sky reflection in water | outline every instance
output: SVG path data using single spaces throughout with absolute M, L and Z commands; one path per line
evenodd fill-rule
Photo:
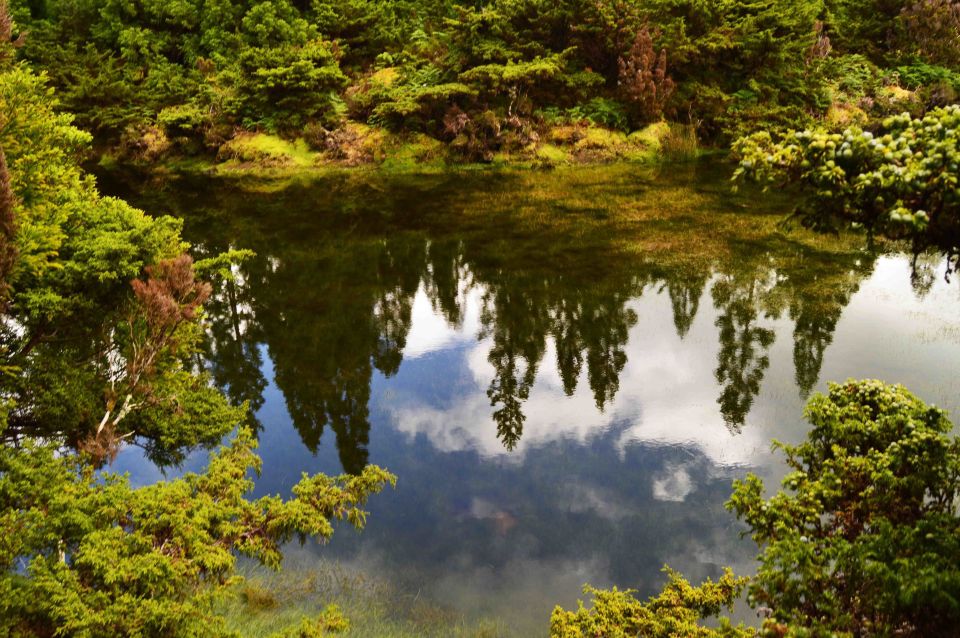
M 784 203 L 756 204 L 756 197 L 733 198 L 717 169 L 700 167 L 655 173 L 625 166 L 562 173 L 333 177 L 271 193 L 241 193 L 227 184 L 183 181 L 139 191 L 143 207 L 186 217 L 186 236 L 207 254 L 233 247 L 257 251 L 210 305 L 209 366 L 216 383 L 254 407 L 264 466 L 256 493 L 285 493 L 304 471 L 355 471 L 368 461 L 388 468 L 401 478 L 397 490 L 374 499 L 367 530 L 359 535 L 343 527 L 329 546 L 295 553 L 300 566 L 316 555 L 337 559 L 469 616 L 496 616 L 524 635 L 544 631 L 553 604 L 573 605 L 584 582 L 652 590 L 662 582 L 659 568 L 666 562 L 695 579 L 715 575 L 728 563 L 749 574 L 754 550 L 724 507 L 732 479 L 750 470 L 775 479 L 783 470 L 769 450 L 771 440 L 798 441 L 806 434 L 801 411 L 809 392 L 854 375 L 902 382 L 925 399 L 960 413 L 954 381 L 960 371 L 960 284 L 943 282 L 943 263 L 932 257 L 912 285 L 908 258 L 864 253 L 858 241 L 834 243 L 775 231 Z M 160 471 L 130 449 L 116 464 L 139 482 L 157 480 Z M 198 452 L 181 469 L 200 469 L 206 455 Z M 130 196 L 123 181 L 107 181 L 106 189 Z

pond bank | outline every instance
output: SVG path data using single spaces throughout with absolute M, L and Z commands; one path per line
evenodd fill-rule
M 303 137 L 288 139 L 266 133 L 241 132 L 219 146 L 214 154 L 195 153 L 171 140 L 150 138 L 132 150 L 107 149 L 98 160 L 106 168 L 129 165 L 148 172 L 199 173 L 280 177 L 304 173 L 310 174 L 362 169 L 427 172 L 497 168 L 553 168 L 625 162 L 651 164 L 693 160 L 718 151 L 699 147 L 693 127 L 664 122 L 658 122 L 631 133 L 580 123 L 549 127 L 523 144 L 505 145 L 498 151 L 463 147 L 468 141 L 447 143 L 420 133 L 398 134 L 359 123 L 351 122 L 319 139 Z

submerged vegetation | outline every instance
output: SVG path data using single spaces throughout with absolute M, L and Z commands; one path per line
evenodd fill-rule
M 325 631 L 343 638 L 493 638 L 506 633 L 502 622 L 490 619 L 468 621 L 455 611 L 432 604 L 413 592 L 398 589 L 396 585 L 369 575 L 349 571 L 339 564 L 313 559 L 299 569 L 296 565 L 296 554 L 292 553 L 281 572 L 239 568 L 244 580 L 227 590 L 214 604 L 216 611 L 225 618 L 226 626 L 247 638 L 272 638 L 278 634 L 299 636 L 306 617 L 311 624 L 328 617 L 332 610 L 341 621 L 337 627 L 324 627 Z

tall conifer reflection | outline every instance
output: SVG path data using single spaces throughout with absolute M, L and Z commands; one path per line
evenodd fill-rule
M 478 340 L 485 344 L 493 375 L 486 389 L 491 425 L 508 451 L 522 439 L 527 407 L 543 365 L 555 365 L 564 394 L 573 395 L 586 384 L 598 411 L 614 404 L 628 360 L 629 336 L 649 322 L 670 322 L 681 340 L 694 328 L 706 294 L 711 295 L 713 332 L 719 345 L 715 371 L 718 413 L 733 433 L 744 426 L 764 380 L 775 335 L 770 322 L 786 316 L 793 324 L 793 361 L 798 392 L 805 395 L 817 384 L 824 356 L 844 307 L 873 266 L 868 255 L 785 247 L 778 236 L 739 238 L 750 227 L 723 227 L 728 192 L 699 192 L 690 203 L 682 187 L 637 186 L 626 195 L 606 183 L 592 198 L 570 190 L 571 204 L 543 208 L 554 192 L 527 187 L 537 176 L 481 177 L 475 191 L 465 191 L 459 177 L 344 178 L 241 198 L 208 191 L 174 203 L 202 236 L 222 238 L 222 244 L 208 249 L 249 248 L 256 252 L 209 304 L 209 363 L 215 380 L 236 399 L 258 409 L 265 386 L 263 350 L 273 363 L 273 377 L 305 446 L 316 453 L 330 429 L 344 470 L 355 473 L 368 461 L 371 384 L 376 374 L 390 377 L 399 371 L 412 325 L 414 298 L 422 290 L 434 311 L 453 327 L 463 327 L 470 295 L 480 300 Z M 670 311 L 665 317 L 636 316 L 634 300 L 662 295 Z M 696 223 L 717 225 L 710 242 L 692 241 Z M 517 198 L 477 195 L 494 184 Z M 679 221 L 669 221 L 671 207 L 676 208 Z M 376 180 L 391 180 L 389 188 L 376 186 Z M 590 193 L 589 182 L 576 187 Z

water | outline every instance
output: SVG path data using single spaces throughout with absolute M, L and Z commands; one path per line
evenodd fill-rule
M 265 466 L 255 492 L 286 494 L 303 472 L 356 471 L 369 461 L 398 474 L 398 488 L 373 499 L 368 527 L 362 534 L 341 526 L 331 544 L 294 553 L 300 569 L 323 557 L 391 583 L 411 600 L 425 601 L 468 619 L 492 617 L 518 635 L 543 634 L 553 605 L 574 606 L 583 583 L 632 587 L 647 595 L 664 583 L 660 568 L 667 563 L 695 580 L 718 575 L 725 564 L 751 574 L 755 548 L 723 506 L 733 479 L 751 471 L 776 481 L 784 470 L 770 447 L 772 440 L 799 442 L 807 430 L 801 414 L 808 393 L 825 389 L 827 380 L 873 377 L 903 383 L 926 400 L 960 413 L 955 381 L 960 375 L 960 285 L 943 281 L 945 264 L 934 255 L 921 260 L 916 278 L 906 255 L 866 251 L 860 238 L 826 238 L 777 227 L 790 205 L 789 197 L 730 193 L 725 167 L 703 165 L 657 170 L 618 166 L 551 172 L 465 172 L 418 176 L 355 172 L 272 185 L 208 178 L 143 181 L 107 175 L 103 186 L 154 212 L 169 212 L 185 218 L 185 234 L 200 255 L 247 247 L 257 252 L 209 305 L 209 369 L 233 400 L 251 403 Z M 139 484 L 158 479 L 161 472 L 130 448 L 116 464 Z M 202 469 L 205 454 L 193 454 L 183 469 Z

